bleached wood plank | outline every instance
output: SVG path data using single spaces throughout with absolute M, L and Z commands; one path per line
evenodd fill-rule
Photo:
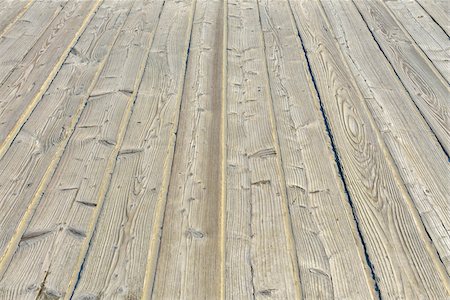
M 446 80 L 448 84 L 450 81 L 450 43 L 449 38 L 442 28 L 438 26 L 416 1 L 410 0 L 406 0 L 402 1 L 398 0 L 394 1 L 390 0 L 385 2 L 397 19 L 409 33 L 414 41 L 422 50 Z
M 450 23 L 449 19 L 450 5 L 448 1 L 444 0 L 416 0 L 424 9 L 442 29 L 446 32 L 448 37 L 450 34 Z
M 285 182 L 282 173 L 281 160 L 272 108 L 272 101 L 268 84 L 261 25 L 259 19 L 257 1 L 248 1 L 230 0 L 228 4 L 227 115 L 227 158 L 226 243 L 226 299 L 262 299 L 268 296 L 279 299 L 298 299 L 301 295 L 299 280 L 298 265 L 292 233 L 291 218 L 288 207 Z
M 7 0 L 0 3 L 0 37 L 4 35 L 15 23 L 19 19 L 26 13 L 35 0 Z
M 299 264 L 302 294 L 305 298 L 316 299 L 367 299 L 376 298 L 373 281 L 370 275 L 361 243 L 354 238 L 358 236 L 351 209 L 348 204 L 336 166 L 317 97 L 312 83 L 295 24 L 287 1 L 264 0 L 259 3 L 266 50 L 266 57 L 279 138 L 284 171 L 286 176 L 287 192 Z
M 0 297 L 9 295 L 14 300 L 16 293 L 33 298 L 39 293 L 48 265 L 32 264 L 25 260 L 9 264 L 12 254 L 23 255 L 24 259 L 34 251 L 36 244 L 53 254 L 47 243 L 52 236 L 45 235 L 46 231 L 41 231 L 42 236 L 22 236 L 45 188 L 48 183 L 86 104 L 87 99 L 95 85 L 113 45 L 117 38 L 132 4 L 130 1 L 121 1 L 120 6 L 114 1 L 107 1 L 99 10 L 85 32 L 77 43 L 49 89 L 3 159 L 0 162 L 0 166 L 5 172 L 0 175 L 1 184 L 2 214 L 1 234 L 2 240 L 2 259 L 0 263 L 1 274 L 7 267 L 27 270 L 20 274 L 21 278 L 5 276 L 0 284 L 2 293 Z M 70 196 L 71 190 L 62 190 L 65 196 Z M 66 228 L 62 222 L 55 227 Z M 17 251 L 16 246 L 21 242 Z M 12 210 L 16 214 L 9 214 Z M 59 231 L 55 230 L 53 236 Z
M 110 187 L 103 210 L 84 265 L 80 280 L 74 294 L 75 299 L 102 296 L 109 298 L 146 298 L 151 295 L 158 252 L 161 227 L 172 161 L 186 65 L 195 1 L 165 2 L 136 102 L 125 139 L 120 151 Z
M 347 61 L 363 94 L 368 107 L 397 166 L 400 174 L 425 226 L 435 245 L 446 268 L 450 273 L 450 236 L 446 233 L 450 232 L 450 190 L 448 186 L 449 177 L 443 174 L 450 174 L 450 166 L 447 162 L 447 157 L 441 150 L 428 126 L 423 120 L 420 114 L 386 59 L 373 39 L 363 20 L 358 17 L 358 12 L 352 2 L 336 2 L 329 0 L 322 0 L 333 30 L 341 46 L 342 52 L 348 57 Z
M 118 28 L 115 23 L 123 22 L 123 10 L 119 9 L 118 14 L 111 15 L 111 6 L 107 6 L 99 15 L 89 29 L 77 43 L 49 89 L 43 97 L 42 105 L 38 105 L 29 120 L 25 124 L 7 152 L 0 161 L 0 275 L 3 271 L 21 236 L 14 235 L 20 219 L 31 217 L 36 196 L 41 194 L 61 155 L 85 104 L 88 95 L 93 87 L 90 83 L 97 80 L 98 76 L 97 69 L 101 68 L 103 59 L 113 40 L 114 33 Z M 19 231 L 26 229 L 22 227 Z
M 356 0 L 355 3 L 361 15 L 367 24 L 380 47 L 396 71 L 398 76 L 410 94 L 412 98 L 448 155 L 450 151 L 450 102 L 448 85 L 431 63 L 414 45 L 410 38 L 399 26 L 383 4 L 377 1 L 364 1 Z
M 102 0 L 88 1 L 70 1 L 58 15 L 21 62 L 8 77 L 0 88 L 0 158 L 1 158 L 22 126 L 38 103 L 56 75 L 71 49 L 85 29 Z
M 0 37 L 0 86 L 4 83 L 6 79 L 25 56 L 35 45 L 39 39 L 49 27 L 55 26 L 58 22 L 57 17 L 61 12 L 65 12 L 68 8 L 64 9 L 68 1 L 47 1 L 37 0 L 24 15 L 11 26 L 7 32 Z
M 363 95 L 359 92 L 353 77 L 344 60 L 320 4 L 316 1 L 290 1 L 296 21 L 325 112 L 334 140 L 351 200 L 372 267 L 382 297 L 395 298 L 439 298 L 443 299 L 448 297 L 448 276 L 443 265 L 430 241 L 412 201 L 406 191 L 383 141 L 380 133 L 377 129 L 366 105 Z
M 154 299 L 218 299 L 222 288 L 221 259 L 220 253 L 221 239 L 220 230 L 221 196 L 221 167 L 219 163 L 222 157 L 221 136 L 222 101 L 221 96 L 222 83 L 223 21 L 223 0 L 197 0 L 189 52 L 188 63 L 177 133 L 177 138 L 167 199 L 153 295 Z

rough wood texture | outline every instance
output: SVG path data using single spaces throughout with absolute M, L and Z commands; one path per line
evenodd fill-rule
M 416 0 L 423 8 L 433 19 L 442 29 L 446 32 L 447 36 L 450 36 L 450 24 L 449 20 L 450 4 L 445 0 Z
M 35 0 L 6 0 L 1 2 L 0 3 L 0 37 L 10 30 L 10 29 L 28 10 Z
M 450 299 L 450 197 L 448 64 L 450 60 L 446 0 L 352 0 L 26 0 L 0 0 L 0 299 Z
M 100 11 L 83 36 L 75 46 L 50 87 L 28 121 L 23 127 L 9 149 L 0 161 L 0 223 L 2 230 L 0 241 L 1 258 L 0 263 L 0 274 L 8 264 L 9 256 L 13 254 L 28 221 L 34 212 L 38 200 L 45 189 L 64 150 L 89 96 L 93 86 L 90 82 L 96 82 L 115 36 L 124 19 L 124 9 L 110 5 Z M 112 13 L 113 9 L 117 9 L 117 13 Z
M 359 12 L 351 2 L 336 2 L 329 0 L 323 0 L 325 11 L 349 65 L 363 94 L 365 101 L 390 152 L 409 193 L 414 202 L 424 224 L 435 245 L 446 268 L 450 273 L 450 237 L 445 233 L 450 231 L 450 191 L 448 187 L 448 179 L 440 174 L 450 174 L 450 165 L 446 163 L 447 158 L 428 126 L 421 118 L 420 114 L 386 59 L 378 49 L 377 45 L 371 37 L 366 25 L 361 18 L 355 18 Z M 359 37 L 357 33 L 365 33 Z
M 448 84 L 442 77 L 438 76 L 438 72 L 430 62 L 420 51 L 407 34 L 399 27 L 395 20 L 389 13 L 385 6 L 381 2 L 356 0 L 355 3 L 359 12 L 364 19 L 372 33 L 384 55 L 388 58 L 395 70 L 397 75 L 410 94 L 413 100 L 423 115 L 425 119 L 437 137 L 448 157 L 450 151 L 450 102 Z
M 438 24 L 434 23 L 432 19 L 416 1 L 410 0 L 390 0 L 385 2 L 399 22 L 408 32 L 412 38 L 436 67 L 449 84 L 450 80 L 450 59 L 449 61 L 450 52 L 449 37 Z
M 80 281 L 74 294 L 75 298 L 82 298 L 91 295 L 104 295 L 108 298 L 113 297 L 129 297 L 139 299 L 144 292 L 151 293 L 154 275 L 154 267 L 158 255 L 159 235 L 167 190 L 167 182 L 172 162 L 175 135 L 185 72 L 194 1 L 165 2 L 147 63 L 145 72 L 127 134 L 119 154 L 104 210 L 100 217 L 97 232 L 111 232 L 109 235 L 99 234 L 94 236 L 92 248 L 89 252 Z M 147 267 L 147 258 L 151 261 Z M 173 17 L 178 20 L 174 24 Z
M 375 297 L 374 284 L 368 273 L 362 247 L 353 237 L 357 234 L 353 217 L 338 174 L 320 110 L 319 102 L 310 78 L 306 61 L 303 53 L 297 50 L 302 48 L 288 2 L 265 0 L 260 3 L 261 22 L 264 33 L 270 87 L 276 119 L 284 171 L 286 178 L 286 187 L 299 264 L 302 295 L 310 299 L 331 298 L 339 299 L 350 298 L 369 299 Z
M 221 200 L 221 169 L 219 163 L 222 157 L 221 148 L 221 94 L 222 82 L 223 2 L 216 0 L 197 0 L 190 42 L 189 55 L 178 126 L 177 139 L 172 168 L 179 171 L 171 173 L 166 206 L 153 295 L 154 299 L 219 299 L 221 287 L 221 274 L 219 250 L 221 240 L 219 219 Z
M 230 299 L 263 298 L 267 296 L 280 299 L 295 299 L 301 296 L 300 288 L 297 257 L 294 247 L 291 219 L 288 209 L 284 178 L 281 174 L 282 170 L 281 161 L 273 115 L 271 97 L 268 82 L 261 26 L 259 20 L 259 13 L 256 1 L 229 0 L 228 5 L 228 42 L 227 129 L 227 163 L 226 270 L 226 296 Z
M 0 87 L 0 158 L 29 116 L 54 78 L 71 49 L 89 22 L 98 5 L 100 0 L 95 1 L 72 1 L 66 5 L 62 11 L 58 15 L 17 67 L 12 72 L 2 84 Z
M 311 0 L 291 2 L 296 21 L 310 62 L 313 76 L 317 79 L 316 83 L 339 155 L 347 185 L 367 250 L 382 296 L 402 298 L 420 297 L 443 298 L 447 296 L 447 275 L 426 233 L 414 208 L 411 207 L 411 199 L 404 189 L 403 184 L 399 179 L 386 148 L 364 102 L 364 98 L 358 90 L 338 48 L 336 41 L 329 30 L 322 30 L 329 26 L 319 3 Z M 402 261 L 408 261 L 412 264 L 405 265 Z

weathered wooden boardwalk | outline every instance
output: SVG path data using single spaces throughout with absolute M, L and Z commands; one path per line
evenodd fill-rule
M 449 2 L 442 0 L 32 0 L 26 1 L 0 0 L 0 299 L 424 299 L 450 299 L 450 43 Z

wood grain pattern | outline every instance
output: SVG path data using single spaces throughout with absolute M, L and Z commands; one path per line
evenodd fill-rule
M 234 0 L 228 2 L 228 38 L 227 119 L 227 146 L 226 257 L 226 299 L 261 299 L 269 296 L 276 299 L 295 299 L 301 296 L 297 259 L 290 221 L 291 217 L 288 210 L 284 178 L 282 174 L 281 161 L 272 108 L 272 101 L 268 84 L 261 24 L 260 25 L 257 1 L 244 1 Z
M 86 297 L 103 295 L 107 298 L 124 298 L 139 299 L 143 293 L 151 293 L 158 248 L 159 232 L 161 226 L 163 209 L 167 190 L 167 180 L 172 162 L 175 134 L 177 127 L 188 49 L 190 33 L 195 2 L 191 1 L 165 2 L 151 49 L 143 79 L 125 140 L 120 151 L 103 212 L 100 216 L 92 246 L 88 254 L 79 283 L 74 294 L 74 299 L 82 299 Z M 149 255 L 149 267 L 145 266 Z M 179 22 L 173 22 L 174 16 Z
M 448 84 L 442 77 L 438 76 L 438 72 L 430 62 L 418 49 L 409 37 L 398 25 L 381 2 L 373 1 L 364 1 L 356 0 L 355 3 L 358 9 L 378 43 L 384 54 L 389 60 L 403 84 L 409 92 L 412 98 L 448 155 L 450 152 L 450 102 Z
M 0 37 L 4 35 L 15 23 L 19 19 L 26 13 L 35 0 L 8 0 L 0 2 Z
M 50 27 L 54 26 L 58 23 L 55 19 L 64 9 L 68 1 L 36 1 L 30 8 L 8 31 L 0 37 L 0 85 L 4 83 L 6 79 L 25 56 L 36 44 L 40 37 Z
M 4 153 L 45 92 L 52 81 L 75 43 L 86 27 L 100 3 L 101 0 L 94 1 L 71 1 L 55 19 L 53 23 L 40 38 L 36 44 L 9 76 L 0 88 L 0 158 Z
M 332 28 L 346 57 L 351 70 L 357 80 L 358 85 L 364 96 L 365 101 L 397 166 L 399 172 L 428 232 L 434 243 L 446 268 L 450 273 L 450 236 L 445 232 L 450 232 L 450 190 L 447 185 L 449 179 L 441 174 L 450 174 L 450 166 L 447 162 L 447 157 L 441 150 L 428 126 L 423 120 L 415 105 L 392 69 L 390 64 L 379 50 L 364 22 L 358 15 L 358 11 L 351 2 L 334 2 L 330 0 L 323 0 L 324 7 Z
M 287 193 L 299 264 L 302 294 L 305 298 L 316 299 L 366 299 L 375 298 L 374 284 L 368 272 L 362 246 L 355 238 L 357 234 L 351 210 L 349 206 L 335 165 L 330 143 L 324 126 L 319 104 L 309 73 L 306 60 L 301 50 L 302 46 L 287 2 L 265 0 L 260 2 L 261 19 L 263 28 L 271 90 L 276 118 L 284 171 L 286 175 Z
M 3 211 L 15 211 L 21 214 L 2 217 L 2 253 L 8 238 L 12 238 L 1 261 L 2 273 L 7 266 L 6 274 L 0 284 L 1 295 L 19 295 L 32 298 L 39 294 L 45 295 L 54 293 L 58 295 L 60 291 L 49 289 L 43 292 L 42 285 L 50 266 L 38 260 L 44 255 L 55 255 L 51 247 L 57 237 L 70 229 L 66 223 L 60 222 L 53 223 L 49 220 L 41 210 L 43 225 L 37 229 L 38 235 L 32 233 L 33 225 L 27 228 L 29 220 L 44 191 L 73 132 L 75 125 L 79 124 L 80 115 L 110 53 L 111 49 L 119 34 L 132 3 L 124 1 L 121 6 L 113 5 L 114 1 L 106 1 L 76 45 L 55 79 L 48 92 L 20 133 L 5 156 L 0 162 L 8 173 L 14 176 L 1 187 Z M 64 197 L 72 196 L 73 189 L 66 189 L 62 186 L 49 194 L 60 194 Z M 25 272 L 20 278 L 9 278 L 8 273 L 17 274 L 17 270 L 33 270 L 33 272 Z M 49 217 L 60 212 L 49 206 Z M 13 224 L 20 223 L 15 233 Z M 16 254 L 13 260 L 9 263 L 11 254 Z M 61 203 L 54 203 L 56 207 Z M 50 235 L 45 234 L 52 231 Z M 30 230 L 24 233 L 25 229 Z M 35 218 L 34 223 L 38 223 Z
M 448 277 L 443 266 L 430 242 L 416 211 L 411 208 L 411 200 L 405 190 L 371 116 L 339 50 L 331 31 L 323 29 L 329 27 L 319 2 L 306 0 L 304 1 L 291 1 L 293 11 L 311 67 L 313 76 L 320 79 L 316 83 L 329 125 L 334 138 L 345 178 L 355 212 L 380 291 L 382 297 L 405 298 L 417 297 L 444 298 L 449 297 L 448 286 Z M 411 263 L 405 265 L 406 260 Z
M 394 1 L 390 0 L 385 2 L 392 12 L 395 17 L 404 27 L 414 41 L 431 61 L 448 83 L 450 82 L 450 44 L 448 35 L 438 26 L 416 1 L 410 0 L 400 1 L 396 0 Z
M 450 144 L 448 64 L 450 57 L 447 13 L 449 4 L 444 0 L 169 0 L 0 0 L 0 299 L 427 299 L 450 299 L 450 171 L 448 148 Z
M 423 8 L 433 19 L 442 29 L 446 32 L 447 36 L 450 36 L 450 29 L 449 18 L 450 6 L 447 0 L 418 0 L 417 1 Z
M 24 229 L 18 222 L 21 218 L 30 219 L 35 206 L 50 178 L 60 158 L 78 120 L 93 87 L 92 82 L 96 82 L 115 37 L 115 32 L 117 32 L 124 20 L 125 12 L 123 8 L 117 7 L 117 13 L 112 12 L 113 7 L 109 5 L 99 11 L 94 20 L 85 33 L 76 44 L 73 50 L 40 103 L 20 132 L 5 155 L 0 161 L 0 208 L 1 232 L 0 247 L 1 251 L 0 274 L 9 262 L 9 257 L 14 251 Z
M 221 150 L 221 90 L 222 86 L 223 0 L 197 0 L 189 50 L 189 57 L 185 80 L 172 169 L 168 192 L 153 295 L 154 299 L 219 299 L 221 287 L 221 275 L 219 249 L 221 241 L 220 229 L 221 185 L 221 169 L 219 163 L 222 155 Z

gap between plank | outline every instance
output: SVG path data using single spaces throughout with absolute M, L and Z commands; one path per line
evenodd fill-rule
M 72 135 L 87 101 L 88 96 L 81 103 L 73 117 L 63 140 L 59 144 L 57 149 L 54 154 L 52 159 L 49 164 L 26 210 L 19 223 L 13 236 L 6 246 L 5 251 L 0 258 L 0 278 L 2 278 L 4 273 L 9 265 L 10 261 L 16 250 L 18 244 L 30 221 L 37 206 L 38 205 L 46 187 L 53 175 L 65 150 L 65 148 L 69 140 Z M 112 49 L 109 49 L 105 58 L 101 63 L 95 75 L 91 85 L 89 86 L 87 95 L 89 95 L 93 89 Z M 92 14 L 87 15 L 89 19 L 88 24 L 98 7 L 103 0 L 99 0 L 91 11 Z M 0 159 L 2 158 L 7 149 L 0 148 Z M 14 141 L 15 137 L 9 142 L 9 146 Z M 71 45 L 68 53 L 74 45 Z M 115 38 L 117 40 L 118 33 Z M 49 81 L 48 86 L 51 85 Z M 66 57 L 61 64 L 65 61 Z
M 223 26 L 222 33 L 223 37 L 222 46 L 222 86 L 221 103 L 222 107 L 221 116 L 221 169 L 221 188 L 220 211 L 220 257 L 220 270 L 221 274 L 220 291 L 220 299 L 226 299 L 226 284 L 225 280 L 226 276 L 226 271 L 225 267 L 226 263 L 226 222 L 227 178 L 227 136 L 226 138 L 227 130 L 227 73 L 227 59 L 228 51 L 227 53 L 228 37 L 228 0 L 223 0 Z
M 272 89 L 269 78 L 269 71 L 267 62 L 266 47 L 262 24 L 260 6 L 259 0 L 256 1 L 260 28 L 260 36 L 263 46 L 262 45 L 264 56 L 264 63 L 266 72 L 265 83 L 269 90 L 268 101 L 269 110 L 268 109 L 273 141 L 277 155 L 276 156 L 277 172 L 280 180 L 282 201 L 283 219 L 285 234 L 288 245 L 288 249 L 291 255 L 292 270 L 293 274 L 293 279 L 295 286 L 296 298 L 299 299 L 303 298 L 300 279 L 299 262 L 296 249 L 291 218 L 292 218 L 288 202 L 287 191 L 287 187 L 284 170 L 283 168 L 282 157 L 277 130 L 275 115 L 273 104 Z
M 437 21 L 428 11 L 420 2 L 421 1 L 416 1 L 416 2 L 428 15 L 437 25 L 444 33 L 450 40 L 450 36 L 449 36 L 446 31 L 438 21 L 437 23 Z
M 359 239 L 363 248 L 365 259 L 370 271 L 370 275 L 373 283 L 377 298 L 381 300 L 382 298 L 373 265 L 367 250 L 367 245 L 362 234 L 355 208 L 347 186 L 342 166 L 329 122 L 324 108 L 322 99 L 316 81 L 315 76 L 312 70 L 307 50 L 304 45 L 304 42 L 297 23 L 295 19 L 290 1 L 288 1 L 292 17 L 295 23 L 298 37 L 300 41 L 307 65 L 308 71 L 312 81 L 315 93 L 319 102 L 320 109 L 325 127 L 331 146 L 337 168 L 338 174 L 344 188 L 344 192 L 351 209 Z
M 401 192 L 407 200 L 406 203 L 413 217 L 419 233 L 425 244 L 428 252 L 439 273 L 443 280 L 446 289 L 450 292 L 450 275 L 445 268 L 442 260 L 435 246 L 432 242 L 433 241 L 426 228 L 410 194 L 398 170 L 398 167 L 386 146 L 382 140 L 381 136 L 373 118 L 364 102 L 364 106 L 368 111 L 369 119 L 378 139 L 389 166 L 393 173 L 393 175 Z M 352 0 L 352 2 L 368 29 L 383 55 L 387 58 L 383 50 L 382 50 L 369 26 L 358 7 Z M 444 153 L 450 162 L 449 155 L 444 148 L 420 110 L 416 105 L 419 112 L 420 113 L 441 147 Z M 393 66 L 391 65 L 392 68 L 402 84 L 404 86 Z M 407 94 L 411 96 L 407 90 Z
M 10 23 L 4 28 L 0 34 L 0 38 L 1 37 L 8 32 L 13 25 L 26 13 L 35 0 L 30 0 L 22 9 Z
M 32 99 L 20 116 L 16 123 L 5 138 L 4 142 L 0 146 L 0 159 L 3 157 L 16 137 L 18 133 L 28 119 L 31 114 L 40 101 L 50 85 L 53 81 L 70 52 L 73 47 L 79 39 L 99 7 L 103 0 L 96 0 L 96 2 L 82 23 L 81 26 L 75 35 L 62 54 L 50 73 L 47 78 L 41 86 L 36 94 Z
M 378 47 L 378 48 L 386 59 L 394 73 L 397 78 L 412 101 L 425 122 L 435 138 L 440 147 L 446 156 L 448 161 L 450 161 L 450 157 L 448 152 L 446 150 L 431 126 L 431 125 L 418 106 L 416 102 L 409 91 L 406 87 L 403 81 L 399 75 L 379 43 L 374 34 L 360 10 L 353 0 L 352 2 L 354 6 L 358 12 L 360 16 Z M 440 77 L 441 75 L 435 68 L 432 64 L 428 63 L 430 66 L 431 70 L 435 73 Z M 401 27 L 398 21 L 399 27 L 405 34 L 405 35 L 409 37 L 414 41 L 410 35 Z M 417 52 L 426 58 L 428 62 L 430 60 L 421 50 Z M 388 12 L 389 9 L 385 7 Z M 396 18 L 391 15 L 394 19 Z
M 154 32 L 145 50 L 144 59 L 137 71 L 136 74 L 138 74 L 133 87 L 133 93 L 129 96 L 127 106 L 121 120 L 116 138 L 117 140 L 116 144 L 109 157 L 101 182 L 96 201 L 97 205 L 93 214 L 91 217 L 91 222 L 87 231 L 85 240 L 80 251 L 77 263 L 66 291 L 64 299 L 71 299 L 81 276 L 81 275 L 91 243 L 92 239 L 103 204 L 110 187 L 111 180 L 116 164 L 118 155 L 125 137 L 125 136 L 137 97 L 138 92 L 146 69 L 148 60 L 155 35 Z M 158 17 L 158 21 L 155 26 L 156 29 L 159 23 L 161 14 L 164 8 L 165 2 L 163 2 Z
M 155 278 L 156 266 L 159 258 L 161 234 L 164 221 L 169 186 L 169 182 L 172 171 L 173 161 L 176 145 L 176 140 L 179 123 L 179 116 L 181 109 L 181 101 L 186 79 L 187 65 L 189 57 L 189 53 L 191 44 L 193 23 L 196 6 L 196 0 L 193 0 L 193 2 L 189 19 L 189 29 L 188 27 L 189 36 L 184 67 L 183 85 L 181 83 L 176 97 L 177 101 L 176 106 L 178 110 L 174 112 L 172 132 L 170 134 L 170 139 L 168 144 L 166 153 L 167 153 L 164 163 L 161 187 L 161 190 L 158 196 L 155 212 L 154 222 L 152 226 L 152 231 L 148 254 L 143 287 L 143 293 L 141 299 L 151 299 L 153 293 Z

